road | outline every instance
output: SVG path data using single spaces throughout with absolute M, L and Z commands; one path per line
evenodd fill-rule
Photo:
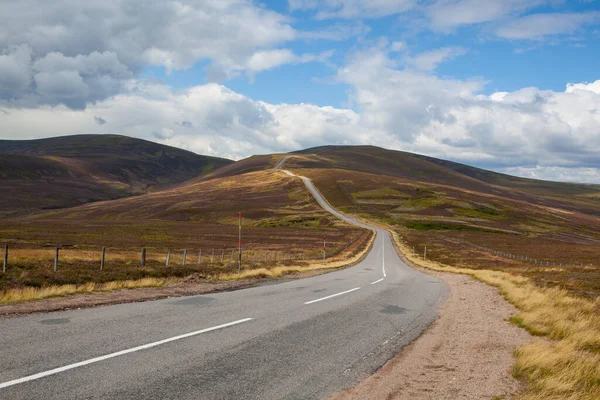
M 331 208 L 307 178 L 301 178 L 323 208 L 348 222 L 375 230 L 377 235 L 371 251 L 363 261 L 351 268 L 305 279 L 269 283 L 256 287 L 230 292 L 33 315 L 0 320 L 0 399 L 265 399 L 320 399 L 354 384 L 377 369 L 415 338 L 436 318 L 438 307 L 446 297 L 448 290 L 443 281 L 420 273 L 406 266 L 396 254 L 388 232 L 348 218 Z

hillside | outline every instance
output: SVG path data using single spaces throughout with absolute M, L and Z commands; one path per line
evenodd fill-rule
M 373 146 L 324 146 L 304 150 L 294 153 L 305 157 L 295 158 L 288 167 L 354 170 L 372 174 L 396 177 L 426 183 L 451 186 L 457 188 L 491 194 L 511 199 L 529 202 L 550 207 L 560 208 L 600 216 L 600 185 L 594 185 L 553 182 L 521 178 L 485 170 L 458 163 L 400 151 L 389 150 Z
M 0 190 L 11 195 L 0 198 L 0 215 L 23 214 L 39 209 L 65 208 L 89 202 L 113 199 L 144 193 L 169 185 L 182 182 L 204 175 L 213 170 L 231 163 L 229 160 L 199 155 L 188 151 L 143 140 L 115 135 L 77 135 L 35 140 L 0 140 Z

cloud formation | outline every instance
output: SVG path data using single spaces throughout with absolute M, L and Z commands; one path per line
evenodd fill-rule
M 146 66 L 162 66 L 168 71 L 188 68 L 199 62 L 208 62 L 209 79 L 220 81 L 242 74 L 250 75 L 288 63 L 302 63 L 326 59 L 329 53 L 295 55 L 290 49 L 281 46 L 288 42 L 302 38 L 302 34 L 293 28 L 288 17 L 267 9 L 250 0 L 221 0 L 217 2 L 164 0 L 133 1 L 119 0 L 61 0 L 54 3 L 50 13 L 46 0 L 33 0 L 26 2 L 1 2 L 0 7 L 0 101 L 18 107 L 33 107 L 44 104 L 64 104 L 75 109 L 82 109 L 87 104 L 102 100 L 121 92 L 126 81 L 134 77 Z M 340 40 L 342 36 L 359 34 L 351 30 L 323 32 L 323 36 Z

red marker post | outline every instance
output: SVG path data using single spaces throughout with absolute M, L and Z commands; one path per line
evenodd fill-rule
M 241 237 L 242 239 L 242 212 L 238 213 L 239 220 L 239 224 L 238 245 L 238 250 L 239 248 L 238 257 L 238 273 L 242 272 L 241 271 L 242 250 L 241 248 L 242 244 Z

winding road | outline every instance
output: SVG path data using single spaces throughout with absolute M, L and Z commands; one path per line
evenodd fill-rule
M 0 320 L 0 399 L 280 399 L 321 399 L 358 382 L 378 368 L 419 335 L 437 317 L 437 309 L 449 292 L 443 281 L 420 273 L 406 266 L 395 252 L 389 233 L 339 213 L 328 204 L 308 178 L 299 177 L 324 209 L 347 222 L 377 231 L 372 249 L 363 261 L 350 268 L 305 279 L 270 283 L 251 288 L 229 292 L 34 315 Z M 276 168 L 282 168 L 285 157 Z

